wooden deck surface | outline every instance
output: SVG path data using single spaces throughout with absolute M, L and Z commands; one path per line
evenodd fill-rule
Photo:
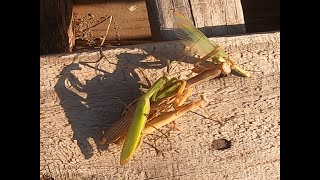
M 139 96 L 139 80 L 145 81 L 135 67 L 141 67 L 152 81 L 158 78 L 165 69 L 165 62 L 169 59 L 173 61 L 173 66 L 177 64 L 171 76 L 180 75 L 182 79 L 186 79 L 190 73 L 192 57 L 183 58 L 182 47 L 178 42 L 151 43 L 106 50 L 102 52 L 107 58 L 102 59 L 98 64 L 94 63 L 100 56 L 99 51 L 95 51 L 60 55 L 42 56 L 40 60 L 40 71 L 41 75 L 40 84 L 40 149 L 40 176 L 46 175 L 55 179 L 253 179 L 268 179 L 272 180 L 280 178 L 280 32 L 269 33 L 246 35 L 242 36 L 211 38 L 226 49 L 246 69 L 252 71 L 253 77 L 249 78 L 230 76 L 212 80 L 204 83 L 196 87 L 191 99 L 198 99 L 200 94 L 204 93 L 209 101 L 204 108 L 209 112 L 211 120 L 201 116 L 206 116 L 201 109 L 189 113 L 177 120 L 177 124 L 181 131 L 173 131 L 169 138 L 162 138 L 157 143 L 157 148 L 162 152 L 157 155 L 155 149 L 145 143 L 126 167 L 119 166 L 120 147 L 113 144 L 107 147 L 98 143 L 105 128 L 118 119 L 124 107 L 117 98 L 118 97 L 127 103 Z M 212 141 L 220 138 L 224 138 L 232 142 L 231 148 L 221 151 L 215 150 L 211 147 Z M 152 135 L 144 141 L 151 143 Z M 222 122 L 222 126 L 212 120 L 218 120 Z

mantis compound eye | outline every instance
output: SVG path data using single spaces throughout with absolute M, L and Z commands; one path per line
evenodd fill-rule
M 231 67 L 229 63 L 225 62 L 223 62 L 221 67 L 224 74 L 229 74 L 231 71 Z

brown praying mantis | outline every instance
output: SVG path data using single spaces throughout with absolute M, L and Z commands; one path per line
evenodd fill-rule
M 178 37 L 183 40 L 183 44 L 198 51 L 199 55 L 205 55 L 194 65 L 193 72 L 198 73 L 195 77 L 191 78 L 186 81 L 175 78 L 169 78 L 165 75 L 161 77 L 153 84 L 149 90 L 130 106 L 120 119 L 117 121 L 104 133 L 103 142 L 108 144 L 113 143 L 123 143 L 120 160 L 120 164 L 123 165 L 127 164 L 131 159 L 140 146 L 144 136 L 151 133 L 172 122 L 186 113 L 199 107 L 206 101 L 203 95 L 200 100 L 186 104 L 184 104 L 191 93 L 193 86 L 204 81 L 214 78 L 222 74 L 229 74 L 233 70 L 246 77 L 250 77 L 250 74 L 246 71 L 240 68 L 219 46 L 212 42 L 200 31 L 196 28 L 183 16 L 179 12 L 174 12 L 175 21 L 178 28 L 175 31 Z M 207 60 L 211 58 L 212 61 Z
M 225 66 L 230 66 L 231 70 L 235 71 L 245 77 L 251 77 L 250 73 L 246 71 L 239 67 L 236 63 L 222 48 L 222 47 L 211 41 L 198 29 L 184 16 L 180 13 L 176 11 L 173 12 L 175 21 L 175 25 L 174 29 L 173 29 L 177 36 L 185 46 L 189 48 L 188 52 L 189 51 L 194 51 L 201 57 L 194 67 L 193 72 L 200 73 L 204 71 L 209 69 L 216 68 L 215 64 L 225 63 Z
M 128 109 L 119 120 L 114 123 L 104 134 L 103 142 L 108 144 L 113 143 L 120 144 L 124 141 L 120 159 L 120 164 L 123 165 L 129 162 L 135 152 L 140 146 L 144 135 L 149 134 L 172 122 L 186 113 L 199 107 L 205 102 L 205 97 L 202 95 L 200 100 L 186 104 L 184 104 L 187 99 L 190 95 L 194 86 L 210 78 L 210 79 L 218 76 L 222 73 L 227 73 L 232 70 L 226 68 L 224 63 L 220 65 L 216 65 L 215 69 L 206 70 L 194 77 L 187 80 L 179 80 L 175 78 L 169 78 L 165 75 L 159 78 L 148 91 L 129 107 Z

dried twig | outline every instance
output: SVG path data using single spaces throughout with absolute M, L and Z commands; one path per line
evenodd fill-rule
M 109 16 L 108 18 L 110 19 L 109 22 L 109 24 L 108 24 L 106 32 L 104 37 L 100 45 L 102 46 L 104 43 L 108 34 L 109 29 L 113 18 L 113 16 Z

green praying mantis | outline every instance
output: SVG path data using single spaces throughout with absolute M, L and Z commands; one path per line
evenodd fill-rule
M 192 71 L 199 74 L 185 81 L 174 78 L 170 78 L 166 75 L 162 76 L 153 84 L 149 90 L 136 101 L 132 103 L 120 119 L 116 122 L 105 132 L 103 140 L 106 144 L 114 143 L 119 144 L 123 142 L 120 158 L 120 164 L 125 165 L 131 160 L 134 154 L 140 147 L 144 136 L 151 133 L 172 122 L 186 113 L 199 107 L 206 101 L 203 95 L 200 100 L 186 104 L 184 104 L 186 100 L 190 95 L 193 88 L 192 87 L 198 84 L 223 74 L 228 74 L 233 70 L 246 77 L 251 77 L 250 73 L 240 68 L 221 47 L 212 42 L 199 30 L 190 23 L 187 18 L 182 15 L 178 12 L 174 12 L 174 16 L 177 27 L 175 31 L 178 37 L 183 40 L 182 43 L 191 49 L 196 50 L 198 54 L 203 56 L 194 66 Z M 209 57 L 212 61 L 208 61 Z
M 188 95 L 190 91 L 187 91 L 183 94 L 186 85 L 186 81 L 177 81 L 173 83 L 172 79 L 169 80 L 165 74 L 163 77 L 159 78 L 149 90 L 144 95 L 140 97 L 137 103 L 137 106 L 134 112 L 133 117 L 124 142 L 123 147 L 121 152 L 120 163 L 122 165 L 126 164 L 132 157 L 134 153 L 140 146 L 144 135 L 152 133 L 155 130 L 169 123 L 173 120 L 179 117 L 183 114 L 189 110 L 194 108 L 202 104 L 204 100 L 202 100 L 197 103 L 186 106 L 181 106 L 185 99 Z M 147 121 L 148 117 L 150 120 L 150 102 L 157 102 L 164 98 L 170 97 L 174 91 L 176 91 L 178 88 L 177 95 L 173 103 L 177 111 L 173 111 L 162 114 L 148 122 Z M 168 105 L 172 103 L 167 104 Z

